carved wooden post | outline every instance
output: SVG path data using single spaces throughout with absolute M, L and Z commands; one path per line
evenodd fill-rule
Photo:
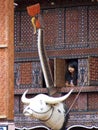
M 0 125 L 3 125 L 8 127 L 8 130 L 14 130 L 14 125 L 13 121 L 14 117 L 14 9 L 13 5 L 14 1 L 12 0 L 0 0 L 0 33 Z

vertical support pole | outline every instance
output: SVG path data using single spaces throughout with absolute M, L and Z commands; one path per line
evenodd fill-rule
M 10 128 L 10 130 L 14 130 L 11 126 L 13 127 L 14 125 L 14 123 L 12 123 L 14 119 L 14 4 L 13 6 L 14 1 L 12 0 L 0 0 L 0 19 L 1 19 L 0 22 L 0 124 L 8 125 L 8 130 L 9 130 L 9 126 Z

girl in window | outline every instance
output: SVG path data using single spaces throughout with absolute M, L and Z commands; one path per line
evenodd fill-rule
M 68 66 L 67 71 L 65 75 L 65 83 L 66 87 L 72 87 L 77 85 L 78 73 L 78 66 L 76 61 L 72 61 L 74 62 L 70 62 Z

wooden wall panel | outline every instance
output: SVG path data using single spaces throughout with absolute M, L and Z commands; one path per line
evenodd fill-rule
M 88 61 L 89 59 L 89 85 L 96 85 L 94 86 L 98 85 L 98 57 L 89 57 Z
M 6 53 L 8 52 L 4 49 L 0 49 L 0 118 L 7 118 L 7 98 L 6 100 L 7 96 L 8 82 L 8 69 L 7 71 L 8 65 L 8 59 Z
M 80 58 L 82 59 L 78 59 L 78 86 L 88 86 L 89 84 L 88 78 L 89 74 L 88 65 L 89 63 L 87 62 L 89 62 L 87 58 Z
M 72 7 L 70 8 L 66 8 L 65 17 L 66 15 L 65 19 L 66 23 L 65 24 L 65 40 L 66 46 L 68 46 L 74 48 L 80 46 L 78 47 L 82 47 L 86 45 L 87 39 L 87 7 Z
M 63 59 L 54 59 L 54 86 L 59 87 L 64 87 L 65 85 L 65 60 Z
M 98 93 L 88 93 L 88 109 L 89 111 L 93 111 L 96 110 L 94 111 L 98 110 Z
M 61 48 L 64 44 L 64 9 L 47 9 L 49 10 L 44 10 L 43 13 L 43 17 L 42 17 L 44 22 L 43 23 L 45 28 L 44 33 L 45 33 L 44 36 L 44 44 L 46 45 L 47 49 L 54 48 Z
M 98 27 L 97 29 L 98 25 L 98 6 L 91 6 L 93 7 L 89 7 L 89 31 L 88 29 L 89 33 L 89 41 L 92 45 L 93 47 L 94 43 L 96 43 L 98 47 Z
M 0 23 L 0 28 L 1 26 L 0 33 L 1 34 L 0 41 L 0 117 L 1 119 L 6 118 L 8 120 L 13 120 L 14 116 L 14 43 L 13 45 L 14 41 L 14 9 L 13 0 L 4 0 L 6 1 L 0 0 L 0 5 L 3 5 L 0 8 L 0 12 L 3 12 L 1 13 L 0 14 L 0 19 L 2 19 Z
M 20 63 L 15 63 L 14 72 L 15 81 L 14 79 L 15 87 L 16 88 L 20 88 L 18 89 L 27 88 L 32 88 L 36 87 L 38 88 L 42 87 L 42 72 L 41 67 L 39 62 L 24 62 Z

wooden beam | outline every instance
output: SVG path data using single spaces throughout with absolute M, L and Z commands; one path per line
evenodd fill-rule
M 7 48 L 9 46 L 6 44 L 0 44 L 0 49 L 3 48 Z

